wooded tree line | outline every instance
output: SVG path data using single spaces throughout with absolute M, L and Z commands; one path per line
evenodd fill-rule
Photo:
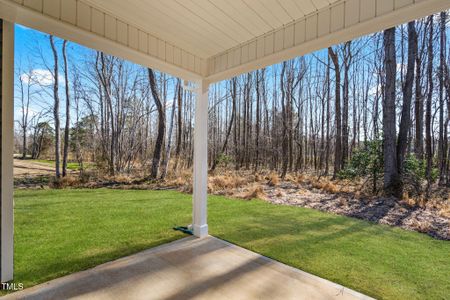
M 254 171 L 272 170 L 284 177 L 291 172 L 314 172 L 320 176 L 338 177 L 354 162 L 355 154 L 368 149 L 370 142 L 380 141 L 380 165 L 385 193 L 400 196 L 406 178 L 405 167 L 411 157 L 424 166 L 426 182 L 430 185 L 436 180 L 441 184 L 450 184 L 450 150 L 448 144 L 448 130 L 450 118 L 450 81 L 448 70 L 447 12 L 436 15 L 351 41 L 302 57 L 214 84 L 210 87 L 209 120 L 209 164 L 211 171 L 222 168 L 243 169 Z M 193 138 L 194 93 L 184 89 L 181 80 L 92 50 L 84 60 L 69 64 L 67 56 L 67 43 L 48 37 L 54 58 L 45 62 L 53 78 L 51 86 L 40 86 L 41 89 L 51 89 L 51 105 L 31 118 L 27 114 L 37 88 L 30 88 L 32 81 L 26 83 L 19 80 L 22 117 L 19 121 L 20 152 L 37 157 L 42 153 L 43 145 L 51 142 L 53 150 L 47 152 L 57 160 L 62 154 L 62 176 L 64 176 L 68 158 L 77 161 L 82 167 L 84 162 L 93 162 L 111 175 L 140 171 L 144 177 L 156 179 L 192 166 Z M 61 117 L 59 99 L 63 99 L 65 113 Z M 60 118 L 66 120 L 61 134 Z M 55 174 L 59 176 L 59 162 Z M 59 73 L 63 74 L 62 84 Z

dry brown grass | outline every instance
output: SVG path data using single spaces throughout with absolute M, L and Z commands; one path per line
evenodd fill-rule
M 230 171 L 228 172 L 223 172 L 219 175 L 210 175 L 208 178 L 208 192 L 213 194 L 228 195 L 232 195 L 236 189 L 240 189 L 245 187 L 250 184 L 258 181 L 261 179 L 260 175 L 247 174 L 243 172 L 238 172 Z M 188 193 L 192 192 L 192 171 L 185 171 L 178 174 L 178 176 L 168 179 L 162 184 L 168 186 L 173 186 L 178 187 L 178 189 L 184 192 Z
M 428 207 L 432 208 L 433 206 L 432 202 L 427 201 L 422 195 L 414 196 L 415 197 L 410 196 L 408 192 L 406 191 L 404 191 L 402 195 L 401 201 L 410 207 L 417 207 L 424 208 Z
M 193 193 L 193 185 L 191 184 L 188 184 L 184 185 L 180 187 L 179 188 L 180 191 L 184 193 L 191 194 Z
M 78 177 L 74 177 L 69 175 L 65 177 L 62 177 L 58 180 L 55 179 L 50 181 L 49 183 L 49 187 L 52 188 L 57 188 L 55 189 L 62 188 L 75 187 L 79 185 L 80 183 Z
M 426 207 L 428 203 L 427 198 L 426 200 L 423 196 L 419 196 L 416 198 L 416 202 L 419 207 L 424 208 Z
M 323 186 L 323 190 L 324 190 L 330 193 L 335 193 L 339 192 L 339 190 L 337 186 L 332 182 L 331 181 L 327 181 L 324 187 Z
M 412 207 L 416 206 L 416 201 L 415 199 L 410 197 L 408 192 L 406 191 L 404 191 L 401 198 L 403 203 L 404 203 L 409 206 Z
M 259 174 L 256 174 L 255 177 L 255 182 L 259 182 L 263 180 L 265 178 Z
M 190 170 L 185 170 L 181 172 L 177 172 L 177 173 L 170 177 L 166 178 L 165 185 L 168 186 L 174 186 L 178 188 L 182 191 L 188 193 L 192 193 L 192 171 Z
M 277 189 L 275 192 L 275 196 L 280 198 L 286 196 L 286 194 L 281 190 Z
M 426 220 L 413 220 L 411 227 L 419 232 L 423 233 L 427 233 L 428 232 L 432 229 L 432 225 L 430 221 Z
M 309 193 L 309 191 L 305 189 L 301 188 L 299 188 L 297 192 L 298 195 L 305 195 Z
M 322 189 L 322 188 L 324 185 L 323 181 L 317 180 L 312 180 L 311 182 L 311 186 L 316 189 Z
M 289 182 L 296 183 L 296 179 L 297 179 L 294 174 L 286 174 L 285 178 L 284 179 L 284 180 Z
M 342 197 L 340 198 L 339 199 L 338 205 L 341 207 L 347 205 L 347 199 Z
M 268 182 L 266 183 L 270 186 L 275 187 L 273 186 L 278 186 L 280 183 L 280 179 L 277 173 L 271 172 L 267 177 Z
M 305 183 L 306 183 L 306 181 L 307 177 L 303 174 L 299 174 L 301 175 L 298 175 L 296 179 L 296 183 L 300 184 Z
M 267 199 L 266 195 L 267 196 L 262 186 L 258 184 L 255 184 L 249 188 L 245 191 L 235 194 L 234 196 L 241 199 L 251 200 L 252 199 L 258 199 L 265 200 Z
M 314 188 L 319 189 L 320 189 L 329 193 L 337 193 L 340 191 L 337 185 L 331 181 L 327 179 L 322 179 L 320 180 L 315 180 L 311 182 L 311 184 Z
M 134 180 L 130 175 L 126 175 L 122 174 L 121 175 L 117 175 L 112 179 L 115 181 L 121 183 L 130 183 Z
M 443 204 L 441 208 L 439 210 L 439 214 L 443 217 L 450 218 L 450 203 L 447 203 Z
M 169 184 L 179 187 L 183 186 L 187 184 L 191 184 L 191 182 L 190 178 L 182 177 L 181 176 L 167 182 Z
M 438 198 L 434 198 L 432 199 L 426 203 L 426 206 L 435 210 L 438 211 L 438 214 L 443 217 L 448 218 L 450 219 L 450 199 L 444 200 Z
M 251 180 L 252 182 L 252 178 L 246 178 L 236 175 L 227 174 L 225 175 L 221 175 L 210 177 L 209 182 L 210 185 L 213 192 L 217 190 L 234 189 L 247 185 Z

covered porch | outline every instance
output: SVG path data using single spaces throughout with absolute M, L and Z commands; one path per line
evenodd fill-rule
M 174 299 L 178 297 L 219 297 L 263 298 L 273 293 L 294 298 L 301 297 L 322 299 L 336 296 L 360 298 L 364 296 L 354 292 L 208 236 L 207 207 L 207 171 L 208 89 L 210 84 L 367 34 L 450 8 L 450 0 L 316 0 L 256 1 L 130 1 L 124 6 L 123 1 L 81 0 L 0 0 L 1 74 L 1 221 L 0 278 L 3 283 L 13 279 L 14 246 L 13 241 L 13 124 L 14 24 L 21 24 L 179 77 L 185 81 L 185 88 L 196 90 L 193 202 L 191 229 L 198 239 L 189 238 L 110 263 L 88 271 L 56 280 L 49 284 L 24 292 L 23 297 L 68 295 L 107 298 L 125 291 L 142 279 L 142 286 L 131 291 L 136 297 L 160 290 L 161 298 Z

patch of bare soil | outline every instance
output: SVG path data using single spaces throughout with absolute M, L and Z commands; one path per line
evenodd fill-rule
M 55 174 L 55 170 L 53 165 L 47 163 L 39 162 L 32 160 L 27 160 L 19 159 L 15 158 L 13 162 L 14 184 L 16 188 L 23 189 L 36 189 L 49 188 L 50 185 Z M 68 169 L 67 172 L 69 175 L 78 174 L 75 171 Z
M 33 176 L 49 176 L 54 175 L 54 169 L 50 164 L 43 163 L 27 160 L 18 159 L 14 159 L 14 177 L 18 178 L 22 177 Z
M 404 202 L 394 198 L 377 197 L 371 198 L 358 198 L 349 193 L 340 193 L 334 194 L 328 193 L 305 184 L 297 184 L 289 182 L 282 182 L 277 187 L 264 186 L 265 200 L 275 204 L 305 207 L 366 220 L 381 224 L 385 224 L 425 233 L 435 238 L 446 240 L 450 240 L 450 217 L 441 213 L 439 209 L 428 206 L 424 207 L 415 206 L 411 206 Z

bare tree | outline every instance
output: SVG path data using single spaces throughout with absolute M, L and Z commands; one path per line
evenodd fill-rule
M 428 85 L 428 91 L 426 104 L 425 129 L 425 133 L 426 162 L 427 194 L 429 194 L 432 182 L 432 162 L 433 158 L 432 147 L 432 131 L 431 127 L 432 111 L 433 80 L 433 15 L 428 16 L 428 29 L 429 33 L 428 42 L 428 49 L 427 47 L 428 55 L 427 73 Z
M 172 140 L 172 135 L 174 119 L 175 110 L 177 101 L 176 103 L 177 98 L 181 95 L 181 80 L 177 78 L 177 84 L 176 84 L 174 96 L 172 104 L 171 113 L 169 119 L 169 125 L 168 138 L 165 155 L 164 158 L 162 165 L 161 179 L 164 179 L 167 174 L 168 164 L 169 164 L 171 148 Z
M 230 81 L 230 87 L 232 103 L 232 110 L 230 119 L 223 144 L 221 150 L 217 156 L 214 160 L 212 165 L 211 167 L 211 171 L 215 170 L 219 161 L 220 156 L 224 154 L 227 148 L 229 139 L 233 126 L 235 122 L 236 108 L 236 94 L 237 90 L 236 89 L 237 80 L 238 79 L 234 78 Z
M 383 133 L 384 169 L 384 190 L 387 195 L 399 196 L 399 180 L 397 164 L 396 149 L 396 115 L 395 110 L 396 88 L 396 70 L 397 66 L 396 62 L 395 41 L 395 28 L 389 28 L 384 31 L 383 41 L 385 54 L 384 62 L 385 78 L 385 90 L 383 100 Z
M 158 175 L 159 164 L 160 162 L 165 132 L 165 110 L 159 94 L 154 72 L 152 69 L 148 68 L 148 77 L 151 91 L 155 104 L 157 108 L 158 116 L 158 130 L 153 156 L 150 178 L 152 179 L 156 179 Z
M 408 134 L 411 122 L 411 115 L 410 117 L 411 106 L 414 78 L 415 58 L 417 54 L 417 39 L 415 27 L 415 22 L 413 21 L 408 23 L 408 56 L 406 76 L 402 89 L 403 91 L 403 104 L 398 138 L 397 145 L 397 164 L 398 172 L 401 176 L 403 172 L 403 164 L 405 157 L 407 148 L 408 138 Z
M 32 99 L 35 93 L 33 90 L 34 85 L 33 72 L 34 71 L 30 70 L 25 74 L 19 66 L 17 75 L 19 92 L 20 102 L 21 119 L 18 122 L 22 132 L 22 159 L 26 158 L 28 148 L 27 141 L 27 137 L 29 128 L 33 118 L 33 116 L 30 116 L 30 106 L 32 102 Z
M 349 83 L 349 74 L 350 66 L 352 58 L 351 47 L 351 40 L 343 44 L 343 60 L 344 70 L 343 93 L 343 98 L 342 121 L 342 166 L 344 166 L 348 158 L 349 154 L 348 143 L 349 145 Z
M 447 126 L 444 121 L 444 113 L 445 109 L 444 100 L 444 72 L 446 56 L 445 52 L 446 42 L 446 27 L 447 11 L 440 12 L 440 49 L 439 82 L 439 129 L 438 152 L 439 174 L 439 184 L 445 184 L 446 180 L 447 159 L 446 155 L 447 151 Z
M 64 66 L 64 77 L 65 87 L 66 107 L 66 111 L 65 109 L 66 116 L 64 132 L 64 141 L 63 154 L 62 171 L 62 175 L 64 178 L 67 174 L 67 163 L 69 148 L 70 140 L 69 142 L 70 124 L 70 97 L 68 71 L 67 53 L 66 49 L 67 45 L 67 40 L 64 40 L 62 46 L 62 50 Z
M 182 112 L 183 94 L 181 86 L 180 86 L 177 91 L 177 137 L 175 155 L 174 171 L 176 171 L 177 170 L 180 157 L 183 132 L 183 117 Z
M 340 69 L 338 57 L 331 47 L 328 48 L 328 53 L 334 65 L 335 75 L 335 123 L 336 127 L 335 146 L 335 154 L 334 165 L 333 178 L 336 178 L 337 174 L 341 169 L 342 165 L 342 149 L 341 145 L 342 139 L 342 135 L 341 112 L 341 107 L 340 92 L 341 88 L 340 77 Z
M 59 93 L 59 74 L 58 53 L 54 41 L 54 37 L 50 34 L 49 38 L 54 60 L 53 81 L 53 89 L 54 107 L 53 112 L 55 127 L 55 176 L 58 181 L 60 177 L 60 121 L 59 108 L 60 104 Z
M 416 55 L 415 64 L 416 68 L 415 73 L 415 103 L 414 107 L 415 121 L 415 142 L 414 149 L 417 159 L 422 160 L 424 147 L 423 142 L 424 120 L 424 96 L 422 92 L 422 57 L 424 53 L 425 43 L 422 43 L 421 49 L 417 51 Z

